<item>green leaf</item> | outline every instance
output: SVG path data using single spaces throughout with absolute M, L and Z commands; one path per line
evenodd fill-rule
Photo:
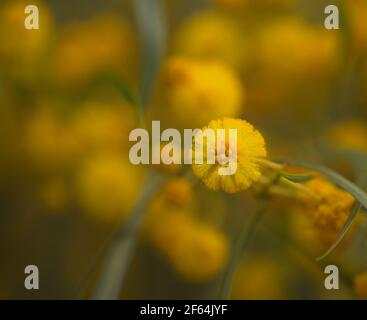
M 107 253 L 106 261 L 96 285 L 96 287 L 92 298 L 96 300 L 108 300 L 117 299 L 122 287 L 130 265 L 137 240 L 137 236 L 148 205 L 151 200 L 157 192 L 158 192 L 165 181 L 165 178 L 155 173 L 153 176 L 147 177 L 147 182 L 126 224 L 122 225 L 115 235 Z
M 143 63 L 141 90 L 141 97 L 142 107 L 146 106 L 151 94 L 159 69 L 161 61 L 165 53 L 166 45 L 166 29 L 163 5 L 161 0 L 135 0 L 133 1 L 140 38 Z
M 361 207 L 361 203 L 357 202 L 353 205 L 352 211 L 347 220 L 345 224 L 334 242 L 326 252 L 320 256 L 315 259 L 318 261 L 320 261 L 326 257 L 334 251 L 334 250 L 340 243 L 342 241 L 352 225 Z
M 113 73 L 108 72 L 104 72 L 104 73 L 99 74 L 95 79 L 93 83 L 95 85 L 106 83 L 113 85 L 122 95 L 127 102 L 132 106 L 136 107 L 139 105 L 137 96 L 128 82 L 128 81 L 120 76 Z
M 348 192 L 354 196 L 356 200 L 360 202 L 363 207 L 367 209 L 367 193 L 355 184 L 350 181 L 344 177 L 330 169 L 320 165 L 305 162 L 297 161 L 287 161 L 286 163 L 292 166 L 300 167 L 316 171 L 320 173 L 326 177 L 334 183 L 334 184 Z
M 304 182 L 309 180 L 312 179 L 313 175 L 309 173 L 310 174 L 296 174 L 290 173 L 283 171 L 279 174 L 281 174 L 281 176 L 291 181 L 296 182 Z

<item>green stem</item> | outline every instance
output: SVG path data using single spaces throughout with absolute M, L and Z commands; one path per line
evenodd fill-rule
M 163 183 L 164 179 L 160 176 L 156 175 L 149 179 L 150 183 L 145 187 L 137 204 L 132 211 L 129 221 L 118 230 L 113 240 L 107 253 L 106 265 L 104 266 L 91 299 L 100 300 L 104 300 L 117 299 L 124 282 L 133 254 L 134 249 L 136 245 L 138 233 L 148 204 Z
M 244 249 L 247 245 L 258 223 L 263 215 L 264 211 L 264 204 L 262 203 L 256 210 L 252 216 L 248 224 L 245 224 L 236 241 L 234 248 L 233 253 L 230 259 L 226 272 L 224 276 L 223 283 L 220 293 L 219 299 L 228 300 L 230 297 L 231 292 L 236 269 L 241 256 Z

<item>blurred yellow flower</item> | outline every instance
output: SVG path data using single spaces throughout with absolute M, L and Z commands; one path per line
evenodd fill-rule
M 224 119 L 214 120 L 209 123 L 207 127 L 203 128 L 203 132 L 207 128 L 216 130 L 225 128 L 227 137 L 230 129 L 237 129 L 237 150 L 233 151 L 229 150 L 228 145 L 226 147 L 225 154 L 230 155 L 232 151 L 237 153 L 237 169 L 234 175 L 218 175 L 218 169 L 221 165 L 217 162 L 214 164 L 207 163 L 206 159 L 207 139 L 203 139 L 203 164 L 196 164 L 195 160 L 192 166 L 194 174 L 211 190 L 217 191 L 221 189 L 229 193 L 235 193 L 249 188 L 254 182 L 258 181 L 261 175 L 259 162 L 267 156 L 264 139 L 260 132 L 245 120 L 228 118 L 222 118 Z M 194 158 L 197 156 L 194 145 Z M 216 162 L 220 155 L 216 153 Z
M 155 228 L 150 234 L 152 241 L 157 248 L 168 260 L 176 272 L 182 277 L 191 282 L 203 282 L 210 281 L 224 269 L 228 258 L 229 250 L 229 244 L 227 239 L 222 233 L 215 229 L 198 222 L 193 214 L 189 212 L 176 210 L 164 213 L 162 218 Z
M 174 178 L 167 182 L 160 192 L 156 195 L 150 204 L 148 208 L 148 212 L 145 221 L 146 231 L 149 233 L 154 233 L 156 229 L 159 230 L 161 223 L 168 218 L 167 213 L 171 216 L 171 212 L 175 212 L 185 210 L 189 210 L 193 209 L 194 197 L 192 187 L 188 181 L 183 178 Z
M 304 74 L 315 75 L 328 70 L 333 59 L 331 59 L 335 51 L 335 38 L 323 29 L 314 27 L 306 24 L 302 20 L 294 18 L 289 18 L 272 22 L 261 31 L 260 36 L 259 50 L 257 53 L 257 57 L 261 62 L 264 68 L 270 70 L 287 74 Z
M 105 223 L 115 223 L 122 222 L 128 215 L 137 197 L 142 181 L 142 173 L 139 168 L 130 164 L 127 159 L 119 155 L 113 154 L 103 154 L 88 158 L 85 163 L 81 168 L 76 179 L 77 194 L 77 198 L 81 205 L 84 209 L 86 214 L 98 222 Z
M 114 151 L 122 150 L 127 147 L 129 133 L 134 127 L 135 121 L 135 117 L 133 108 L 124 102 L 97 102 L 91 101 L 83 105 L 80 110 L 76 112 L 72 125 L 72 129 L 77 139 L 84 151 L 107 150 Z
M 93 20 L 86 22 L 80 22 L 68 25 L 65 28 L 61 33 L 57 49 L 55 61 L 55 76 L 61 83 L 72 86 L 83 84 L 99 73 L 104 72 L 124 73 L 128 74 L 134 71 L 133 68 L 136 58 L 136 41 L 129 24 L 120 18 L 110 15 L 106 16 L 99 16 Z
M 217 60 L 222 61 L 236 67 L 241 67 L 246 56 L 244 44 L 244 34 L 239 25 L 232 19 L 224 15 L 214 11 L 205 11 L 188 18 L 179 29 L 175 38 L 174 52 L 177 54 L 195 58 L 200 58 L 204 60 Z
M 166 203 L 168 203 L 177 207 L 185 207 L 193 201 L 193 192 L 191 184 L 183 178 L 175 178 L 170 181 L 165 187 L 163 191 L 164 198 Z
M 359 120 L 351 120 L 347 121 L 344 121 L 333 126 L 326 132 L 326 140 L 336 147 L 348 149 L 353 149 L 364 152 L 367 152 L 367 124 Z
M 235 276 L 231 298 L 233 299 L 252 300 L 273 300 L 286 299 L 287 297 L 284 272 L 279 264 L 269 258 L 263 257 L 252 257 L 249 261 L 240 266 Z
M 337 236 L 342 229 L 350 213 L 355 200 L 352 195 L 336 187 L 332 183 L 321 177 L 317 177 L 305 183 L 304 185 L 321 197 L 320 202 L 309 201 L 309 213 L 316 228 L 321 241 L 326 246 L 330 246 L 335 241 Z M 349 232 L 349 236 L 352 232 L 352 228 Z
M 229 244 L 225 236 L 219 231 L 200 222 L 194 213 L 194 198 L 192 187 L 188 181 L 182 178 L 175 178 L 168 182 L 155 198 L 149 206 L 145 222 L 144 229 L 147 237 L 162 255 L 166 257 L 169 262 L 179 275 L 192 282 L 203 282 L 208 281 L 218 274 L 224 267 L 228 257 Z
M 313 256 L 317 256 L 323 253 L 324 246 L 321 242 L 319 235 L 319 231 L 313 222 L 307 211 L 306 215 L 303 207 L 295 207 L 291 208 L 288 223 L 290 234 L 294 243 L 301 248 L 307 253 Z
M 37 112 L 30 118 L 25 131 L 25 149 L 32 163 L 36 168 L 47 171 L 48 170 L 64 168 L 72 163 L 79 151 L 79 146 L 67 124 L 61 120 L 54 114 L 50 111 L 45 110 L 41 110 Z
M 40 21 L 38 30 L 27 30 L 24 26 L 25 16 L 25 7 L 30 4 L 28 1 L 21 0 L 19 1 L 7 1 L 1 5 L 0 16 L 0 36 L 1 40 L 0 49 L 0 64 L 3 72 L 9 68 L 18 75 L 34 76 L 33 72 L 39 72 L 41 68 L 39 64 L 44 62 L 53 32 L 53 22 L 50 12 L 43 2 L 37 0 L 32 2 L 33 5 L 37 5 L 41 13 L 39 17 Z
M 359 299 L 367 300 L 367 272 L 363 272 L 363 273 L 357 275 L 354 280 L 354 289 L 356 294 Z
M 203 282 L 211 280 L 221 272 L 224 268 L 228 259 L 229 251 L 229 244 L 227 238 L 219 231 L 202 224 L 198 224 L 185 231 L 188 232 L 177 239 L 174 250 L 170 254 L 170 260 L 178 273 L 189 281 L 196 282 Z
M 337 37 L 336 33 L 329 32 L 321 26 L 317 27 L 307 24 L 299 18 L 284 18 L 271 21 L 258 30 L 258 34 L 254 40 L 252 63 L 257 72 L 249 85 L 249 99 L 256 108 L 256 113 L 260 109 L 270 110 L 282 107 L 292 98 L 297 101 L 298 107 L 301 102 L 299 96 L 307 82 L 307 89 L 315 91 L 315 95 L 304 100 L 309 102 L 310 98 L 314 99 L 322 97 L 322 89 L 327 87 L 328 81 L 334 74 L 339 56 Z M 307 108 L 311 108 L 308 103 Z
M 185 128 L 193 128 L 200 127 L 212 119 L 225 116 L 235 116 L 240 112 L 244 99 L 243 89 L 240 81 L 232 69 L 219 62 L 194 60 L 182 57 L 170 57 L 166 63 L 164 69 L 164 73 L 165 83 L 164 94 L 167 106 L 177 120 L 183 124 Z

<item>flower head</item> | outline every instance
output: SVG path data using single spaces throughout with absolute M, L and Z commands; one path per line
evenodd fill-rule
M 339 123 L 332 127 L 327 131 L 326 136 L 327 140 L 332 144 L 338 147 L 349 149 L 353 149 L 365 152 L 367 152 L 367 124 L 361 121 L 357 120 L 350 120 L 343 122 Z
M 173 57 L 168 60 L 164 69 L 165 81 L 167 86 L 165 93 L 166 104 L 174 116 L 187 128 L 201 127 L 211 119 L 226 116 L 235 116 L 239 113 L 243 100 L 243 94 L 241 82 L 232 69 L 223 63 L 211 61 L 202 61 L 179 57 Z
M 179 206 L 175 205 L 170 210 L 160 211 L 155 221 L 152 221 L 153 216 L 150 216 L 150 222 L 146 227 L 147 235 L 149 239 L 162 255 L 166 257 L 168 261 L 178 274 L 190 281 L 195 282 L 204 282 L 210 280 L 223 269 L 227 260 L 229 244 L 227 238 L 220 231 L 199 222 L 193 213 L 184 209 L 178 209 Z
M 124 220 L 130 211 L 138 194 L 141 185 L 142 177 L 141 171 L 136 167 L 133 166 L 122 157 L 114 154 L 104 154 L 88 158 L 77 177 L 77 198 L 86 214 L 97 222 L 108 223 L 119 223 Z
M 114 16 L 102 16 L 87 22 L 80 23 L 74 23 L 66 26 L 61 35 L 55 63 L 55 74 L 57 79 L 61 84 L 80 85 L 100 72 L 110 72 L 133 71 L 131 68 L 134 64 L 136 46 L 130 25 L 126 22 Z
M 29 64 L 34 63 L 37 58 L 39 59 L 44 57 L 44 53 L 48 46 L 50 38 L 52 34 L 53 26 L 52 18 L 49 10 L 42 1 L 35 0 L 31 3 L 37 6 L 42 13 L 40 15 L 40 28 L 35 32 L 27 30 L 24 26 L 24 18 L 25 20 L 24 9 L 29 3 L 23 0 L 17 1 L 5 1 L 5 4 L 1 6 L 0 17 L 0 34 L 2 41 L 0 48 L 0 52 L 1 62 L 9 63 L 10 61 L 16 64 L 25 63 L 29 68 Z
M 309 202 L 309 211 L 312 220 L 318 232 L 321 241 L 327 246 L 331 245 L 334 241 L 346 222 L 355 201 L 352 195 L 338 188 L 324 178 L 317 177 L 305 183 L 306 186 L 321 197 L 321 201 L 317 203 L 313 202 Z
M 229 134 L 229 129 L 237 129 L 237 142 L 234 150 L 231 150 L 231 144 L 225 144 L 224 150 L 219 150 L 217 142 L 215 145 L 215 164 L 209 163 L 206 152 L 208 146 L 207 139 L 202 139 L 203 164 L 198 164 L 194 162 L 198 155 L 197 140 L 195 139 L 193 162 L 192 168 L 195 175 L 210 189 L 216 191 L 221 189 L 228 193 L 232 193 L 244 190 L 250 187 L 254 182 L 258 181 L 261 175 L 260 168 L 259 159 L 266 157 L 267 153 L 263 136 L 250 124 L 246 120 L 228 118 L 225 118 L 212 121 L 203 129 L 204 133 L 206 129 L 214 129 L 216 141 L 219 138 L 217 129 L 224 129 L 228 138 Z M 233 154 L 237 166 L 235 174 L 229 175 L 220 175 L 218 169 L 226 167 L 231 163 L 223 164 L 219 161 L 221 157 L 229 156 L 229 160 Z
M 171 262 L 178 273 L 188 280 L 194 282 L 202 282 L 210 280 L 222 271 L 227 261 L 229 252 L 229 244 L 227 239 L 224 234 L 215 229 L 205 225 L 198 223 L 191 228 L 186 230 L 189 231 L 183 236 L 178 238 L 174 249 L 169 256 Z
M 239 67 L 243 64 L 246 53 L 244 49 L 243 33 L 235 21 L 227 16 L 213 11 L 206 11 L 192 16 L 180 27 L 175 40 L 175 46 L 174 51 L 178 54 L 194 58 L 200 58 L 204 60 L 215 59 L 229 64 L 234 67 Z

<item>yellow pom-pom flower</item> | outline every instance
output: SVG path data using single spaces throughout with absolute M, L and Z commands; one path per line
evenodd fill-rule
M 104 154 L 89 158 L 79 172 L 76 183 L 77 187 L 77 197 L 81 206 L 84 208 L 86 214 L 97 222 L 106 223 L 118 223 L 123 221 L 127 216 L 135 202 L 137 196 L 141 185 L 142 177 L 141 171 L 136 167 L 132 166 L 127 160 L 118 155 L 112 155 Z
M 367 300 L 367 272 L 363 272 L 363 273 L 357 275 L 354 280 L 354 289 L 356 294 L 359 299 Z
M 225 152 L 226 156 L 232 153 L 237 153 L 237 171 L 232 175 L 219 175 L 218 169 L 227 165 L 222 165 L 217 161 L 219 157 L 223 156 L 216 151 L 216 164 L 211 164 L 207 162 L 207 139 L 203 139 L 202 152 L 203 164 L 195 164 L 195 158 L 199 155 L 194 145 L 193 165 L 192 166 L 194 174 L 210 189 L 216 191 L 221 189 L 226 192 L 231 193 L 239 192 L 248 188 L 261 177 L 260 164 L 261 160 L 267 156 L 264 139 L 260 132 L 245 120 L 228 118 L 222 119 L 214 120 L 209 123 L 207 127 L 203 128 L 203 132 L 207 129 L 225 129 L 226 135 L 228 137 L 230 129 L 237 129 L 237 141 L 236 150 L 230 150 L 230 144 L 226 144 Z
M 150 204 L 149 203 L 148 212 L 145 221 L 145 228 L 148 234 L 157 233 L 154 231 L 159 229 L 162 222 L 170 218 L 171 212 L 175 212 L 185 210 L 191 210 L 193 207 L 194 199 L 192 187 L 188 181 L 182 178 L 176 178 L 169 181 L 163 188 L 154 198 Z M 159 238 L 159 231 L 158 236 Z
M 344 121 L 335 125 L 329 129 L 326 133 L 326 138 L 333 146 L 348 149 L 354 149 L 360 151 L 367 152 L 367 124 L 359 120 L 351 120 L 347 121 Z
M 129 73 L 133 72 L 132 68 L 135 64 L 136 50 L 135 40 L 130 25 L 126 22 L 114 16 L 101 16 L 91 21 L 67 25 L 61 34 L 55 60 L 55 76 L 60 84 L 71 85 L 79 85 L 83 84 L 97 74 L 101 72 L 108 72 Z
M 227 262 L 229 251 L 229 244 L 227 238 L 219 231 L 204 225 L 198 224 L 187 230 L 188 232 L 182 237 L 178 238 L 174 249 L 170 255 L 170 260 L 178 273 L 190 282 L 203 282 L 211 280 L 223 270 Z
M 30 82 L 34 82 L 36 77 L 43 71 L 45 61 L 47 57 L 49 47 L 53 33 L 53 20 L 50 12 L 43 2 L 36 0 L 31 2 L 21 0 L 17 1 L 4 1 L 0 5 L 0 36 L 1 40 L 0 49 L 0 65 L 2 70 L 2 74 L 7 72 L 10 69 L 12 76 L 18 76 Z M 25 28 L 24 23 L 26 18 L 25 9 L 29 4 L 36 5 L 39 9 L 39 29 L 35 30 L 29 30 Z
M 78 142 L 85 152 L 98 150 L 117 151 L 125 150 L 128 144 L 128 138 L 130 131 L 134 128 L 135 120 L 135 116 L 132 108 L 124 102 L 103 103 L 98 101 L 94 101 L 85 103 L 75 115 L 72 124 L 72 129 Z
M 72 164 L 79 152 L 79 145 L 68 126 L 68 124 L 63 121 L 51 111 L 42 109 L 34 114 L 30 119 L 25 131 L 25 136 L 24 141 L 26 153 L 30 160 L 31 164 L 42 171 L 55 170 L 60 170 L 61 168 L 65 168 Z
M 210 281 L 224 269 L 228 258 L 229 250 L 229 244 L 227 239 L 224 234 L 217 230 L 208 226 L 199 223 L 193 214 L 189 212 L 176 210 L 164 213 L 161 220 L 150 233 L 151 239 L 153 243 L 157 248 L 167 259 L 177 273 L 182 277 L 191 282 L 203 282 Z
M 191 16 L 179 29 L 175 39 L 174 53 L 195 58 L 200 58 L 204 60 L 215 59 L 225 62 L 235 67 L 241 67 L 244 61 L 246 54 L 244 46 L 243 33 L 237 23 L 225 15 L 212 11 L 204 11 L 204 12 Z
M 355 200 L 352 195 L 345 191 L 340 189 L 325 179 L 320 177 L 317 177 L 305 183 L 305 186 L 311 190 L 320 197 L 320 201 L 316 202 L 311 201 L 309 204 L 309 213 L 318 232 L 321 241 L 325 246 L 329 246 L 333 243 L 346 222 L 350 213 Z M 351 231 L 350 229 L 349 236 Z
M 293 101 L 297 102 L 298 108 L 302 102 L 302 112 L 310 109 L 310 104 L 316 105 L 327 92 L 329 80 L 334 75 L 339 57 L 337 37 L 334 33 L 327 32 L 323 27 L 314 27 L 297 18 L 285 18 L 272 21 L 260 28 L 254 42 L 253 59 L 252 63 L 257 72 L 248 85 L 248 93 L 250 104 L 255 106 L 256 114 L 260 111 L 269 111 L 278 110 L 288 105 L 293 105 Z M 307 99 L 299 99 L 300 95 L 304 93 L 304 82 L 308 83 Z M 311 89 L 315 94 L 309 94 Z M 309 99 L 316 99 L 311 103 Z
M 232 69 L 226 65 L 219 62 L 194 60 L 182 57 L 172 57 L 167 62 L 164 69 L 165 85 L 165 102 L 170 111 L 177 120 L 187 128 L 194 128 L 201 127 L 214 118 L 226 116 L 230 117 L 235 116 L 239 113 L 244 100 L 243 88 L 240 81 Z

